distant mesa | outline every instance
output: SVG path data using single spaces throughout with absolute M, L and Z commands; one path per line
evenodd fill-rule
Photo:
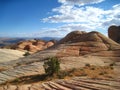
M 115 42 L 120 43 L 120 26 L 117 26 L 113 25 L 109 27 L 108 30 L 108 34 L 109 38 L 110 38 L 115 41 Z

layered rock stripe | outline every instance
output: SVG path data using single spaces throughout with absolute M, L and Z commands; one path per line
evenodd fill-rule
M 9 48 L 14 49 L 22 51 L 25 51 L 26 50 L 32 53 L 34 53 L 45 49 L 54 45 L 56 43 L 52 41 L 48 41 L 47 43 L 47 41 L 39 40 L 25 40 L 27 41 L 22 41 L 16 44 L 11 46 L 11 47 Z
M 71 32 L 74 33 L 75 33 L 73 36 L 74 38 L 69 39 L 67 35 L 65 38 L 62 39 L 62 40 L 52 47 L 46 50 L 39 52 L 36 53 L 32 55 L 28 56 L 27 57 L 12 61 L 8 62 L 0 63 L 0 67 L 1 71 L 2 69 L 4 70 L 0 72 L 0 84 L 10 81 L 14 80 L 15 79 L 23 76 L 27 76 L 31 75 L 40 74 L 44 73 L 43 64 L 44 60 L 45 60 L 49 57 L 57 56 L 58 57 L 63 59 L 62 62 L 63 63 L 65 63 L 65 64 L 62 64 L 62 68 L 72 68 L 76 66 L 76 69 L 78 66 L 82 66 L 80 61 L 84 60 L 81 58 L 82 56 L 87 59 L 90 60 L 91 57 L 92 56 L 96 56 L 99 58 L 92 58 L 91 60 L 93 59 L 97 59 L 98 61 L 97 65 L 103 65 L 105 64 L 101 61 L 104 59 L 108 62 L 107 60 L 111 61 L 109 62 L 116 61 L 117 61 L 117 69 L 114 70 L 119 71 L 118 69 L 120 64 L 119 57 L 120 59 L 120 45 L 116 43 L 110 39 L 101 34 L 97 32 L 83 33 L 81 35 L 81 32 L 77 32 L 77 35 L 76 35 L 76 32 Z M 68 61 L 66 64 L 64 60 L 66 59 L 66 58 L 66 56 Z M 73 57 L 75 58 L 70 58 Z M 96 60 L 95 63 L 97 62 Z M 75 64 L 73 63 L 76 62 Z M 119 73 L 118 76 L 120 75 Z M 89 57 L 90 55 L 90 59 Z M 87 60 L 86 62 L 88 62 Z M 71 61 L 73 62 L 70 62 Z M 74 64 L 71 64 L 72 63 Z
M 37 83 L 22 85 L 10 85 L 2 86 L 1 85 L 0 90 L 119 90 L 120 88 L 120 80 L 115 80 L 109 79 L 111 80 L 99 79 L 100 80 L 96 79 L 85 78 L 83 77 L 84 78 L 80 77 L 74 77 L 76 78 L 65 80 L 60 80 L 50 81 L 42 83 Z

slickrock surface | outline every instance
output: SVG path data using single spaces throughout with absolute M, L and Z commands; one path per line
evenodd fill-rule
M 42 51 L 42 52 L 34 54 L 25 58 L 24 58 L 17 60 L 7 62 L 1 63 L 0 64 L 0 71 L 1 69 L 0 76 L 0 84 L 5 83 L 5 82 L 13 80 L 20 77 L 32 75 L 38 74 L 42 74 L 44 73 L 43 64 L 43 60 L 45 60 L 47 58 L 51 56 L 55 56 L 56 51 L 51 52 L 49 51 Z
M 5 82 L 13 80 L 20 77 L 32 75 L 39 74 L 43 74 L 44 72 L 44 70 L 42 66 L 41 68 L 42 64 L 43 63 L 34 63 L 32 64 L 27 65 L 23 66 L 22 66 L 7 70 L 1 72 L 0 75 L 0 85 L 1 83 L 5 83 Z
M 76 31 L 69 34 L 54 46 L 46 50 L 39 52 L 35 53 L 32 55 L 16 60 L 13 61 L 0 63 L 0 84 L 13 80 L 20 77 L 38 74 L 44 74 L 43 63 L 46 59 L 46 58 L 56 56 L 61 59 L 61 69 L 64 69 L 77 68 L 85 66 L 86 63 L 88 63 L 99 66 L 99 65 L 101 66 L 108 65 L 112 63 L 115 63 L 114 69 L 116 73 L 116 76 L 114 80 L 120 79 L 120 74 L 119 70 L 120 66 L 120 45 L 108 38 L 101 34 L 97 32 L 92 32 L 88 33 L 77 31 Z M 66 86 L 64 87 L 68 88 L 68 90 L 80 90 L 80 88 L 83 90 L 117 90 L 119 89 L 111 85 L 110 87 L 111 89 L 107 88 L 110 86 L 105 87 L 100 86 L 100 88 L 96 88 L 98 87 L 93 85 L 88 85 L 91 84 L 92 83 L 83 84 L 83 86 L 77 85 L 75 86 L 80 86 L 79 89 L 73 89 L 75 88 L 73 84 L 72 86 L 68 80 L 69 85 L 67 84 L 60 86 L 62 87 Z M 51 89 L 46 90 L 50 90 L 52 89 L 49 87 L 57 87 L 50 83 L 50 85 L 49 86 L 49 82 L 45 83 L 43 83 L 42 86 L 49 88 Z M 24 88 L 31 87 L 32 87 L 31 85 L 25 86 L 23 85 Z M 16 88 L 16 86 L 11 86 L 11 88 Z M 85 87 L 87 84 L 88 86 L 87 88 Z M 62 80 L 66 83 L 67 81 Z M 77 84 L 79 83 L 78 81 L 74 84 L 78 83 Z M 66 88 L 62 90 L 67 90 Z M 7 88 L 7 85 L 4 87 Z M 82 89 L 82 88 L 86 88 L 87 89 Z M 21 88 L 23 87 L 17 86 Z M 99 79 L 98 81 L 95 82 L 99 82 Z M 115 82 L 119 83 L 116 81 L 115 81 Z M 70 35 L 72 34 L 73 36 Z M 53 82 L 56 83 L 58 82 Z M 108 89 L 104 89 L 105 88 L 106 88 Z
M 0 63 L 0 68 L 5 69 L 6 69 L 5 71 L 1 71 L 0 74 L 0 84 L 5 83 L 5 82 L 13 80 L 20 77 L 32 75 L 39 74 L 43 74 L 44 72 L 43 66 L 43 62 L 47 57 L 51 56 L 55 56 L 55 54 L 57 51 L 52 52 L 48 51 L 41 51 L 43 52 L 39 52 L 42 54 L 37 53 L 33 55 L 22 59 L 9 62 L 5 63 Z M 114 62 L 112 61 L 115 59 L 116 59 L 116 63 L 118 64 L 118 67 L 114 70 L 119 71 L 120 61 L 118 60 L 117 62 L 117 58 L 111 58 L 109 56 L 109 58 L 90 56 L 81 56 L 79 57 L 62 57 L 61 60 L 61 69 L 63 70 L 67 69 L 76 68 L 84 67 L 86 63 L 90 63 L 92 65 L 103 66 L 108 65 Z M 118 75 L 119 76 L 120 72 Z M 118 78 L 117 76 L 116 78 Z M 47 53 L 48 52 L 50 53 Z
M 37 83 L 22 85 L 10 85 L 2 86 L 1 85 L 0 90 L 119 90 L 120 88 L 120 80 L 111 80 L 113 79 L 109 80 L 102 79 L 98 80 L 100 79 L 94 79 L 86 78 L 76 77 L 76 78 L 65 80 L 60 80 L 50 81 L 42 83 Z
M 66 37 L 59 41 L 58 44 L 63 44 L 63 45 L 60 51 L 62 52 L 58 53 L 61 56 L 80 56 L 90 54 L 97 56 L 102 56 L 107 57 L 111 56 L 112 57 L 120 57 L 120 45 L 112 40 L 106 37 L 100 33 L 98 32 L 83 33 L 81 32 L 80 34 L 80 31 L 74 31 L 70 33 L 66 36 Z M 71 36 L 74 38 L 69 37 Z
M 5 62 L 18 59 L 19 58 L 23 57 L 24 52 L 18 51 L 18 50 L 4 49 L 0 49 L 0 62 Z

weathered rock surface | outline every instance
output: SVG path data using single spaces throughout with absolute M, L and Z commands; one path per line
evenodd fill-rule
M 23 57 L 24 52 L 18 51 L 18 50 L 4 49 L 0 49 L 0 62 L 5 62 L 18 59 L 22 57 Z
M 43 64 L 44 60 L 49 57 L 51 56 L 55 56 L 56 55 L 56 51 L 52 51 L 48 50 L 50 51 L 46 50 L 48 51 L 41 51 L 40 53 L 36 53 L 27 57 L 16 60 L 14 60 L 7 62 L 0 63 L 0 71 L 1 69 L 0 74 L 0 84 L 5 83 L 5 82 L 13 80 L 20 77 L 32 75 L 38 74 L 42 74 L 44 73 Z
M 84 33 L 79 31 L 73 31 L 64 38 L 57 43 L 59 44 L 63 44 L 63 45 L 59 53 L 57 54 L 60 56 L 79 56 L 86 55 L 90 54 L 100 56 L 114 56 L 112 57 L 120 56 L 120 45 L 115 42 L 112 40 L 108 38 L 101 34 L 102 33 L 96 32 Z M 72 35 L 73 38 L 69 37 Z M 75 33 L 77 32 L 77 34 Z M 73 33 L 75 34 L 72 34 Z
M 120 43 L 120 26 L 110 26 L 108 29 L 108 34 L 109 38 L 110 38 L 115 41 L 115 42 Z
M 77 77 L 72 79 L 66 80 L 59 80 L 46 82 L 42 83 L 38 83 L 23 85 L 10 85 L 2 86 L 1 85 L 0 90 L 119 90 L 120 88 L 120 81 L 118 80 L 112 80 L 114 79 L 108 80 L 101 79 L 99 80 L 96 79 L 84 78 Z
M 119 71 L 120 63 L 120 45 L 108 38 L 98 32 L 92 32 L 88 33 L 77 31 L 77 34 L 71 34 L 75 32 L 73 32 L 69 34 L 59 42 L 55 45 L 50 48 L 40 52 L 38 52 L 32 55 L 16 60 L 10 62 L 0 63 L 0 68 L 2 68 L 5 70 L 0 72 L 0 84 L 10 81 L 23 76 L 27 76 L 36 74 L 40 74 L 44 73 L 43 67 L 43 63 L 46 58 L 54 56 L 61 58 L 61 69 L 66 69 L 83 67 L 86 63 L 89 63 L 95 65 L 101 65 L 103 66 L 107 64 L 108 65 L 115 62 L 117 65 L 115 66 L 115 70 L 118 71 Z M 117 73 L 117 79 L 120 78 L 120 73 Z M 118 89 L 114 89 L 112 90 L 116 90 Z M 35 45 L 37 44 L 35 43 L 34 43 Z M 99 90 L 101 90 L 100 88 Z M 74 36 L 71 36 L 72 35 Z

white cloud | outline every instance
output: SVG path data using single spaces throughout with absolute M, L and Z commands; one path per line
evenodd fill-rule
M 106 20 L 104 20 L 104 23 L 103 21 L 102 26 L 110 27 L 108 26 L 113 25 L 120 25 L 120 4 L 116 4 L 118 5 L 114 5 L 112 9 L 110 10 L 105 11 Z
M 69 32 L 74 30 L 78 30 L 85 31 L 83 30 L 87 31 L 90 31 L 96 29 L 90 25 L 87 26 L 86 24 L 67 24 L 60 27 L 61 31 L 63 29 L 64 30 L 68 30 Z
M 59 14 L 51 16 L 47 18 L 44 18 L 43 21 L 46 22 L 58 23 L 61 22 L 67 23 L 74 22 L 84 22 L 86 23 L 91 22 L 89 23 L 95 22 L 99 22 L 102 17 L 103 19 L 102 15 L 104 11 L 101 9 L 93 7 L 87 7 L 89 6 L 85 7 L 81 7 L 81 8 L 79 7 L 71 6 L 61 5 L 63 6 L 53 9 L 53 12 L 57 12 Z
M 105 0 L 59 0 L 57 1 L 65 5 L 81 5 L 79 6 L 83 5 L 88 4 L 93 4 L 103 2 Z
M 40 31 L 42 32 L 36 32 L 31 34 L 31 37 L 35 37 L 33 36 L 38 37 L 63 37 L 70 32 L 75 30 L 86 31 L 88 32 L 94 30 L 92 29 L 96 29 L 93 27 L 89 25 L 87 27 L 86 24 L 65 24 L 65 25 L 54 28 L 44 28 Z
M 59 7 L 52 9 L 52 12 L 56 14 L 55 15 L 44 18 L 43 17 L 43 22 L 56 23 L 64 23 L 65 25 L 58 27 L 55 29 L 60 33 L 58 33 L 54 35 L 60 34 L 61 36 L 68 33 L 69 32 L 75 30 L 80 30 L 89 31 L 96 30 L 100 30 L 101 33 L 103 31 L 106 35 L 107 29 L 109 26 L 114 24 L 115 25 L 120 25 L 120 4 L 117 4 L 111 7 L 112 8 L 108 10 L 104 10 L 104 9 L 91 6 L 75 6 L 79 4 L 80 5 L 88 4 L 99 3 L 105 0 L 58 0 L 58 1 L 63 4 Z
M 116 18 L 113 18 L 113 19 L 106 21 L 101 25 L 106 26 L 108 27 L 112 25 L 115 25 L 119 26 L 120 24 L 120 19 Z
M 114 9 L 119 8 L 120 8 L 120 4 L 117 4 L 113 6 Z

